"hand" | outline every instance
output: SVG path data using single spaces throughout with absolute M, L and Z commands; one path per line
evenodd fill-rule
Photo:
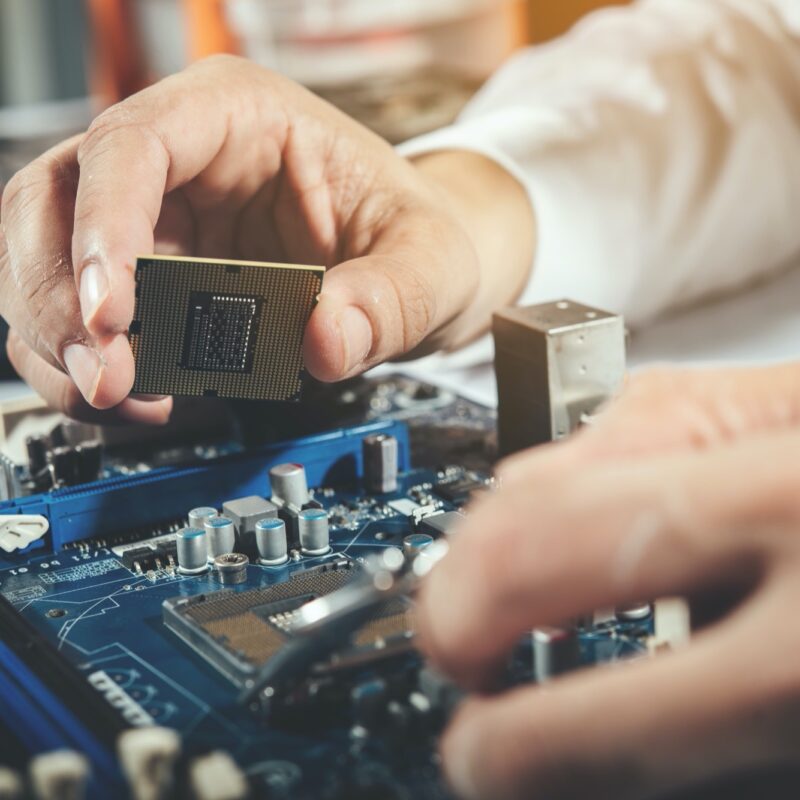
M 800 760 L 800 630 L 792 618 L 800 600 L 800 364 L 760 370 L 664 371 L 643 377 L 589 429 L 567 442 L 520 454 L 499 469 L 502 487 L 475 507 L 453 539 L 450 554 L 431 574 L 420 597 L 420 639 L 433 662 L 470 689 L 485 687 L 519 636 L 534 626 L 560 623 L 593 609 L 675 594 L 707 600 L 711 591 L 737 600 L 685 648 L 656 658 L 574 673 L 542 687 L 531 686 L 467 701 L 441 742 L 446 775 L 463 798 L 652 797 L 734 771 Z
M 8 184 L 2 200 L 0 248 L 0 312 L 14 329 L 7 349 L 15 367 L 52 405 L 80 418 L 165 421 L 171 400 L 149 402 L 128 397 L 135 369 L 126 336 L 134 305 L 133 265 L 137 254 L 154 252 L 333 265 L 306 332 L 305 357 L 311 374 L 328 381 L 349 377 L 383 360 L 414 352 L 459 345 L 487 328 L 491 310 L 513 301 L 524 285 L 532 255 L 532 216 L 524 190 L 507 172 L 481 156 L 464 153 L 433 154 L 410 165 L 379 138 L 300 87 L 245 60 L 217 56 L 165 80 L 102 113 L 85 134 L 66 141 L 25 168 Z

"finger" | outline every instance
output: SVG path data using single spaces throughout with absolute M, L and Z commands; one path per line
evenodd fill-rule
M 734 441 L 744 435 L 783 429 L 800 424 L 800 363 L 790 363 L 766 367 L 710 370 L 682 369 L 655 369 L 640 373 L 629 380 L 623 393 L 596 416 L 593 422 L 569 439 L 519 453 L 504 460 L 495 467 L 496 478 L 502 483 L 516 485 L 539 480 L 542 474 L 554 470 L 578 469 L 590 460 L 617 459 L 678 450 L 705 449 L 717 444 Z
M 319 303 L 313 313 L 306 331 L 305 360 L 309 371 L 320 380 L 332 381 L 350 377 L 384 361 L 416 351 L 424 340 L 429 349 L 437 348 L 435 335 L 463 309 L 476 288 L 478 271 L 476 256 L 461 232 L 457 236 L 446 221 L 434 221 L 434 215 L 421 211 L 404 212 L 403 219 L 391 225 L 370 250 L 369 255 L 337 265 L 326 274 Z
M 14 175 L 3 194 L 0 236 L 0 279 L 2 286 L 0 297 L 0 312 L 39 354 L 53 364 L 61 363 L 61 351 L 64 341 L 77 341 L 87 336 L 81 321 L 73 284 L 69 253 L 77 172 L 75 161 L 78 140 L 74 139 L 58 145 Z
M 7 351 L 9 359 L 20 377 L 40 394 L 50 407 L 76 419 L 94 424 L 135 423 L 154 425 L 164 425 L 169 419 L 172 408 L 172 398 L 154 401 L 129 397 L 108 411 L 101 411 L 88 404 L 72 380 L 59 369 L 49 364 L 36 353 L 12 329 L 7 340 Z
M 777 610 L 799 599 L 794 576 L 775 591 L 763 592 L 728 621 L 694 640 L 691 647 L 649 660 L 611 665 L 557 679 L 543 687 L 527 686 L 495 698 L 469 700 L 456 716 L 442 743 L 444 770 L 459 797 L 504 800 L 540 798 L 614 797 L 620 800 L 658 796 L 708 780 L 736 769 L 746 771 L 797 758 L 792 732 L 796 731 L 800 682 L 795 671 L 800 644 L 800 634 L 794 628 L 778 643 L 773 635 Z
M 230 88 L 238 83 L 252 87 L 255 72 L 241 60 L 217 57 L 158 83 L 101 114 L 90 127 L 79 148 L 80 178 L 76 201 L 72 253 L 84 320 L 89 330 L 98 334 L 125 331 L 132 317 L 134 300 L 133 272 L 136 255 L 153 252 L 153 235 L 165 194 L 203 174 L 203 180 L 187 190 L 194 208 L 219 207 L 226 198 L 244 203 L 280 165 L 279 154 L 287 128 L 277 103 L 270 103 L 267 85 L 261 103 L 248 102 L 249 94 L 238 104 Z M 204 230 L 198 230 L 198 247 L 203 247 Z M 215 238 L 214 229 L 205 232 Z
M 634 603 L 637 598 L 690 593 L 693 588 L 721 582 L 750 582 L 763 567 L 764 549 L 771 539 L 764 531 L 798 524 L 800 510 L 797 498 L 800 431 L 766 436 L 701 453 L 688 453 L 612 465 L 600 464 L 541 476 L 537 483 L 507 484 L 475 507 L 454 536 L 449 556 L 431 573 L 421 594 L 420 630 L 424 647 L 438 664 L 468 686 L 482 685 L 522 632 L 537 625 L 559 623 L 596 608 Z M 797 545 L 797 537 L 783 537 L 782 543 Z M 748 526 L 759 527 L 757 537 Z
M 0 312 L 36 353 L 49 364 L 67 370 L 88 403 L 100 409 L 114 406 L 127 396 L 133 381 L 133 360 L 125 336 L 92 337 L 83 325 L 72 273 L 70 247 L 77 168 L 75 161 L 77 140 L 73 139 L 59 145 L 24 169 L 13 178 L 3 197 L 2 222 L 3 234 L 0 238 L 0 280 L 3 290 L 0 296 Z
M 680 448 L 702 448 L 733 440 L 745 434 L 787 427 L 800 422 L 800 363 L 790 363 L 765 367 L 706 370 L 688 369 L 655 369 L 633 376 L 620 398 L 609 405 L 577 439 L 583 457 L 611 457 Z

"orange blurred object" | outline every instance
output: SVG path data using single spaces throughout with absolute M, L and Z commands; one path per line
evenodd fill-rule
M 627 0 L 555 0 L 528 0 L 531 37 L 531 41 L 537 43 L 547 41 L 564 33 L 584 15 L 604 6 L 627 4 Z
M 188 33 L 189 60 L 194 60 L 218 53 L 235 53 L 239 52 L 238 42 L 227 23 L 225 15 L 225 8 L 226 0 L 182 0 Z
M 109 105 L 143 88 L 148 83 L 144 61 L 140 48 L 131 6 L 128 0 L 88 0 L 94 46 L 94 61 L 91 79 L 93 95 L 99 97 L 103 105 Z

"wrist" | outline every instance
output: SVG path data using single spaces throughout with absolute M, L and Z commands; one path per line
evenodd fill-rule
M 456 349 L 488 330 L 493 312 L 516 302 L 529 280 L 535 249 L 535 216 L 525 189 L 514 176 L 494 160 L 471 151 L 443 151 L 418 156 L 412 160 L 413 165 L 437 190 L 473 245 L 479 263 L 480 277 L 478 290 L 469 305 L 451 326 L 446 338 L 448 347 Z

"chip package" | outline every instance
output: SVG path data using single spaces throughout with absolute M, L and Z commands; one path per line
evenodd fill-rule
M 136 366 L 133 389 L 135 393 L 285 401 L 299 400 L 304 377 L 302 346 L 305 327 L 321 288 L 324 267 L 175 257 L 149 256 L 136 260 L 136 305 L 129 336 Z

